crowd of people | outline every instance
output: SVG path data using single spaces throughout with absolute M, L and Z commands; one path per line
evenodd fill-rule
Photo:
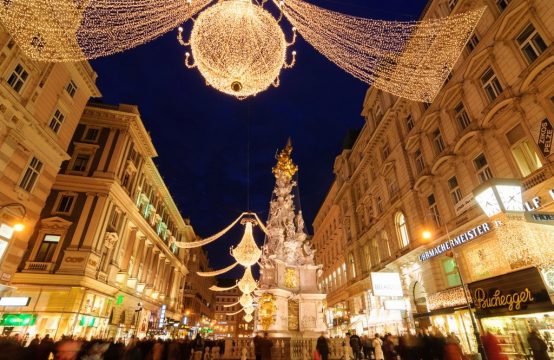
M 376 334 L 372 337 L 365 335 L 361 337 L 355 334 L 348 333 L 343 342 L 343 346 L 348 348 L 346 359 L 350 358 L 356 360 L 368 359 L 379 360 L 464 360 L 468 358 L 463 352 L 460 338 L 452 332 L 445 336 L 439 331 L 432 333 L 422 331 L 415 335 L 408 333 L 398 337 L 388 333 L 383 336 Z M 494 334 L 487 332 L 480 338 L 487 360 L 509 360 L 503 352 L 498 339 Z M 548 353 L 548 345 L 536 329 L 532 329 L 527 339 L 532 356 L 534 360 L 550 360 Z M 314 356 L 314 360 L 328 360 L 330 352 L 328 340 L 323 333 L 317 340 Z
M 60 340 L 55 342 L 48 334 L 41 339 L 38 335 L 27 344 L 17 336 L 6 336 L 0 337 L 0 360 L 16 360 L 20 359 L 31 360 L 46 360 L 50 359 L 63 360 L 160 360 L 202 360 L 218 358 L 222 356 L 225 350 L 225 344 L 223 340 L 207 340 L 198 335 L 193 339 L 186 338 L 177 340 L 147 339 L 138 340 L 133 335 L 127 343 L 120 341 L 96 339 L 87 340 L 63 336 Z

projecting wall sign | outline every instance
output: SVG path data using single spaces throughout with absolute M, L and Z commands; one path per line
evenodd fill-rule
M 551 152 L 554 133 L 554 129 L 552 125 L 548 119 L 544 119 L 541 123 L 538 140 L 538 144 L 540 149 L 544 156 L 549 156 Z
M 423 252 L 419 257 L 420 261 L 424 261 L 430 259 L 443 253 L 455 247 L 459 246 L 472 240 L 480 236 L 489 232 L 492 228 L 489 223 L 483 223 L 457 236 L 434 247 Z

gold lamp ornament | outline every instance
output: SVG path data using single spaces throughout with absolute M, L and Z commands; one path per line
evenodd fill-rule
M 209 86 L 213 87 L 220 91 L 242 99 L 256 94 L 267 89 L 270 85 L 279 86 L 279 75 L 282 68 L 288 68 L 294 65 L 296 54 L 293 50 L 291 63 L 286 63 L 286 48 L 293 43 L 295 38 L 295 32 L 293 28 L 293 40 L 290 44 L 285 40 L 285 36 L 276 19 L 259 5 L 249 0 L 222 0 L 202 12 L 194 22 L 189 42 L 184 42 L 182 35 L 183 29 L 179 28 L 178 39 L 181 45 L 190 47 L 194 63 L 191 62 L 191 53 L 187 52 L 185 56 L 185 65 L 190 68 L 197 67 Z
M 253 316 L 250 314 L 245 314 L 243 318 L 245 322 L 249 323 L 250 322 L 253 320 Z
M 236 260 L 240 264 L 247 268 L 257 263 L 257 262 L 261 256 L 262 251 L 257 245 L 254 239 L 253 234 L 253 225 L 257 224 L 256 220 L 244 218 L 241 222 L 241 224 L 245 225 L 245 231 L 241 240 L 237 247 L 231 249 L 231 254 Z
M 257 283 L 254 279 L 251 271 L 251 267 L 247 267 L 245 270 L 243 277 L 238 281 L 238 287 L 241 292 L 245 294 L 249 294 L 253 292 L 257 287 Z

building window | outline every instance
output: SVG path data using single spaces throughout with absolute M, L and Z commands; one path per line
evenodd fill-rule
M 350 269 L 351 275 L 351 279 L 355 279 L 356 277 L 356 267 L 354 258 L 352 254 L 350 254 L 349 257 Z
M 378 210 L 380 214 L 384 211 L 383 204 L 381 196 L 377 196 L 376 200 L 377 204 L 377 210 Z
M 432 133 L 432 139 L 435 150 L 435 151 L 437 155 L 443 152 L 445 148 L 445 145 L 439 128 L 436 128 Z
M 120 219 L 120 212 L 118 211 L 114 208 L 111 216 L 109 225 L 113 231 L 117 231 Z
M 77 87 L 75 83 L 71 80 L 70 80 L 66 88 L 67 93 L 73 98 L 77 90 Z
M 394 171 L 394 169 L 387 178 L 387 183 L 389 194 L 389 199 L 394 199 L 398 196 L 399 192 L 399 188 Z
M 511 151 L 514 158 L 523 177 L 527 176 L 542 167 L 542 163 L 538 155 L 529 140 L 526 138 L 524 130 L 521 125 L 518 125 L 506 134 L 506 136 L 511 146 Z
M 390 153 L 390 149 L 388 143 L 389 142 L 385 142 L 383 146 L 382 151 L 383 161 L 384 161 L 389 157 Z
M 383 230 L 381 233 L 381 239 L 384 244 L 386 248 L 386 253 L 389 258 L 392 254 L 392 250 L 390 244 L 391 246 L 386 230 Z
M 87 170 L 88 164 L 90 160 L 91 156 L 90 154 L 86 153 L 77 153 L 77 154 L 73 163 L 72 170 L 72 171 L 79 172 L 86 172 Z
M 363 248 L 363 253 L 367 263 L 367 267 L 369 270 L 372 266 L 372 263 L 371 258 L 369 246 L 366 244 Z
M 55 133 L 59 133 L 58 132 L 63 122 L 65 117 L 62 112 L 58 109 L 57 108 L 54 114 L 51 119 L 49 126 Z
M 417 173 L 420 173 L 424 171 L 425 165 L 423 157 L 423 155 L 420 149 L 416 149 L 416 150 L 414 154 L 414 159 L 416 167 Z
M 529 24 L 522 32 L 517 38 L 517 41 L 521 50 L 527 61 L 530 64 L 535 60 L 546 50 L 547 46 L 542 38 L 538 33 L 533 25 Z
M 48 262 L 52 261 L 53 255 L 61 237 L 60 235 L 45 234 L 42 240 L 35 259 L 36 262 Z
M 436 226 L 438 227 L 441 226 L 441 219 L 438 207 L 438 205 L 434 196 L 434 194 L 430 194 L 427 198 L 428 204 L 428 209 L 431 216 L 432 216 Z
M 372 242 L 373 253 L 375 257 L 375 264 L 379 264 L 381 261 L 381 257 L 378 244 L 377 239 L 373 239 Z
M 461 280 L 458 272 L 456 268 L 456 264 L 454 260 L 455 259 L 449 258 L 444 260 L 443 260 L 442 264 L 444 273 L 447 281 L 448 287 L 453 287 L 461 285 Z
M 377 102 L 375 105 L 374 109 L 374 113 L 375 127 L 377 127 L 380 123 L 383 117 L 383 113 L 380 104 Z
M 35 157 L 33 157 L 29 163 L 24 173 L 24 175 L 19 184 L 19 187 L 28 192 L 31 192 L 39 176 L 44 164 Z
M 448 180 L 448 185 L 450 192 L 451 198 L 454 205 L 461 201 L 462 197 L 462 193 L 455 175 Z
M 468 50 L 469 54 L 470 53 L 475 49 L 479 42 L 479 39 L 476 34 L 473 34 L 470 38 L 466 46 Z
M 406 125 L 408 132 L 413 129 L 415 125 L 414 122 L 413 117 L 411 115 L 407 115 L 409 116 L 406 119 Z
M 398 212 L 395 217 L 395 223 L 397 231 L 398 238 L 400 241 L 401 248 L 403 248 L 409 245 L 410 241 L 405 215 L 401 212 Z
M 8 83 L 15 91 L 19 93 L 24 85 L 28 78 L 28 73 L 25 69 L 21 64 L 17 64 L 14 70 L 8 79 Z
M 509 4 L 511 0 L 496 0 L 496 3 L 500 11 L 501 12 L 505 10 Z
M 471 122 L 468 115 L 462 102 L 461 102 L 457 104 L 454 110 L 455 114 L 455 118 L 461 130 L 465 129 L 469 126 Z
M 483 183 L 487 181 L 493 177 L 492 173 L 489 166 L 486 158 L 484 154 L 482 153 L 476 157 L 473 161 L 477 176 L 480 183 Z
M 481 81 L 483 88 L 485 91 L 489 100 L 490 101 L 494 101 L 500 94 L 503 90 L 501 85 L 492 68 L 493 67 L 488 67 L 481 77 Z
M 59 201 L 55 212 L 58 213 L 64 213 L 68 214 L 71 212 L 73 204 L 75 200 L 76 196 L 71 194 L 62 194 L 59 199 Z
M 99 128 L 87 127 L 84 133 L 83 139 L 82 140 L 86 142 L 94 143 L 97 142 L 100 131 L 100 129 Z

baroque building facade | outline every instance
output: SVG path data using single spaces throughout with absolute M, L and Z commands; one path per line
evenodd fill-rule
M 24 253 L 33 230 L 63 161 L 69 158 L 67 151 L 82 113 L 89 98 L 101 96 L 95 84 L 97 76 L 88 62 L 70 63 L 47 63 L 34 61 L 26 57 L 8 34 L 0 26 L 0 284 L 0 296 L 10 289 L 9 285 Z M 13 232 L 13 225 L 21 221 L 25 227 L 22 232 Z
M 181 322 L 183 313 L 183 291 L 186 274 L 187 251 L 173 246 L 174 241 L 191 241 L 197 238 L 188 220 L 182 217 L 153 161 L 157 154 L 136 106 L 90 103 L 85 109 L 69 147 L 70 158 L 63 163 L 19 267 L 12 280 L 15 290 L 12 295 L 31 298 L 27 306 L 8 310 L 31 317 L 25 328 L 16 326 L 11 331 L 58 337 L 65 334 L 88 337 L 95 336 L 121 338 L 163 333 L 168 323 Z
M 485 13 L 446 83 L 432 103 L 426 104 L 398 98 L 372 87 L 366 93 L 362 112 L 365 122 L 353 146 L 342 151 L 334 163 L 335 179 L 314 222 L 316 259 L 325 265 L 319 286 L 328 292 L 327 320 L 332 332 L 339 334 L 351 329 L 369 333 L 398 332 L 431 326 L 444 332 L 457 332 L 466 353 L 476 349 L 471 320 L 461 283 L 464 279 L 476 304 L 475 312 L 480 330 L 491 330 L 506 338 L 515 352 L 523 352 L 527 344 L 512 344 L 512 335 L 536 325 L 545 337 L 552 339 L 551 328 L 553 276 L 533 248 L 552 241 L 552 220 L 554 186 L 551 147 L 554 116 L 554 10 L 548 0 L 502 0 L 433 0 L 428 3 L 422 18 L 436 18 L 486 5 Z M 492 290 L 492 283 L 502 292 L 501 283 L 517 283 L 523 275 L 532 278 L 541 299 L 517 311 L 500 305 L 486 312 L 474 290 Z M 488 217 L 475 200 L 481 189 L 506 180 L 520 184 L 525 213 Z M 372 281 L 372 273 L 398 272 L 403 296 L 375 296 L 382 284 Z M 540 250 L 551 255 L 551 243 Z M 519 315 L 514 321 L 507 315 Z

